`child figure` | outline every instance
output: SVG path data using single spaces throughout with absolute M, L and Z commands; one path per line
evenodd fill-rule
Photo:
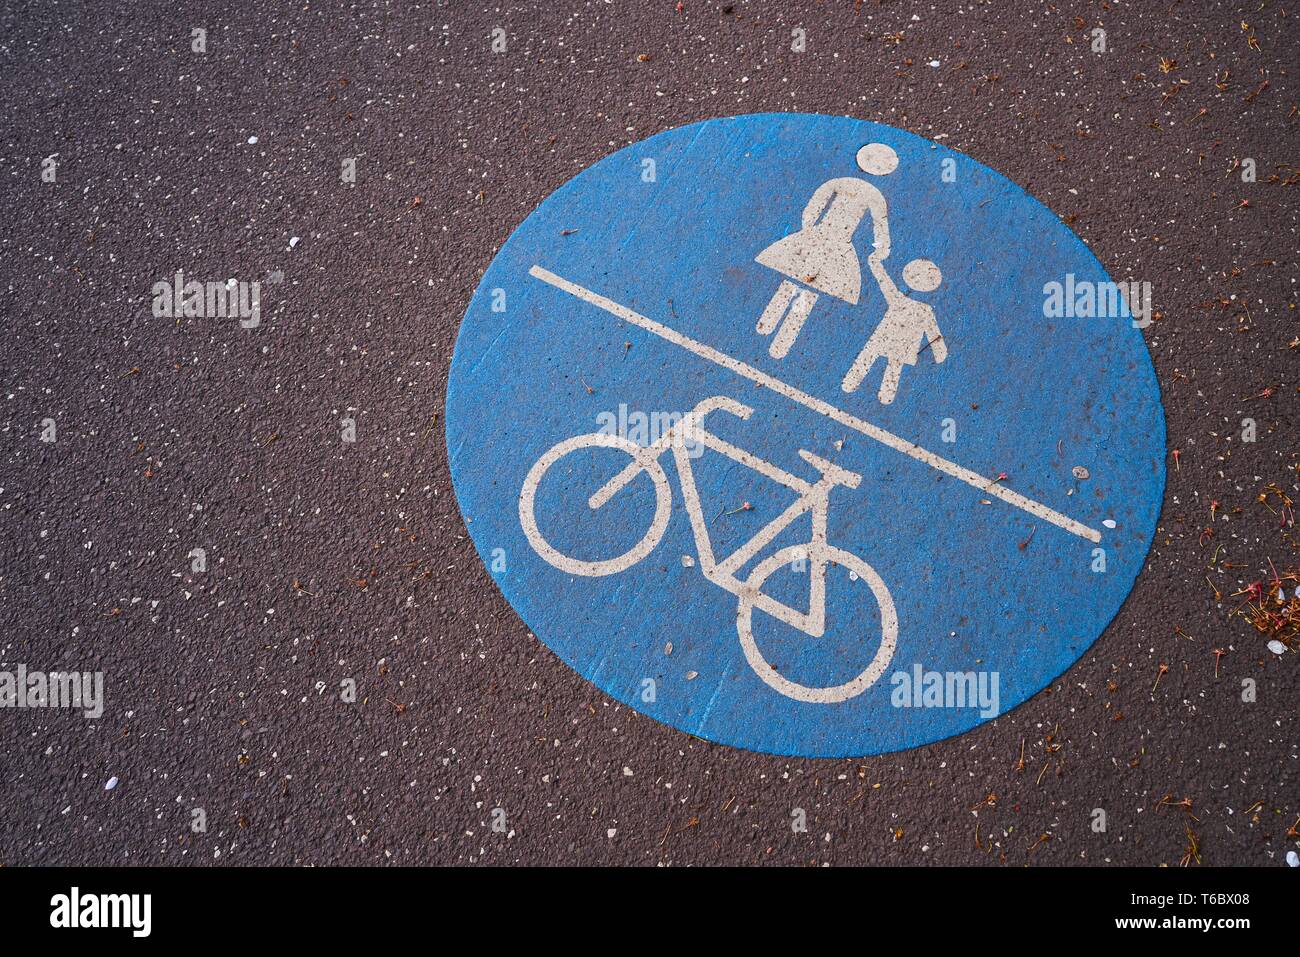
M 893 402 L 900 380 L 903 366 L 916 364 L 925 340 L 933 349 L 935 361 L 940 364 L 947 358 L 947 350 L 931 307 L 902 293 L 885 270 L 879 256 L 871 255 L 869 265 L 887 303 L 886 313 L 843 379 L 842 388 L 846 393 L 855 391 L 878 358 L 886 358 L 887 364 L 878 393 L 878 399 L 883 405 Z M 926 259 L 916 259 L 907 263 L 903 270 L 903 281 L 916 292 L 931 292 L 941 284 L 942 276 L 936 264 Z

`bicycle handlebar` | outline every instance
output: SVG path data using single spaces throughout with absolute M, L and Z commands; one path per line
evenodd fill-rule
M 683 421 L 692 420 L 696 425 L 708 413 L 717 410 L 726 411 L 742 420 L 747 420 L 754 412 L 753 408 L 729 397 L 720 395 L 701 400 L 691 412 L 684 417 Z

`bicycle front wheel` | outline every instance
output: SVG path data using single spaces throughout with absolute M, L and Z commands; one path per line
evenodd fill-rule
M 591 577 L 608 575 L 626 570 L 644 558 L 658 545 L 668 525 L 671 513 L 671 490 L 665 473 L 658 460 L 658 453 L 620 436 L 602 433 L 594 433 L 578 436 L 562 441 L 543 454 L 527 474 L 520 494 L 519 513 L 522 528 L 529 542 L 539 555 L 554 567 L 572 574 Z M 647 531 L 636 545 L 617 557 L 594 561 L 578 559 L 561 553 L 546 540 L 539 529 L 535 513 L 535 502 L 537 491 L 544 476 L 555 463 L 570 453 L 591 448 L 613 448 L 626 452 L 652 481 L 655 489 L 655 511 Z

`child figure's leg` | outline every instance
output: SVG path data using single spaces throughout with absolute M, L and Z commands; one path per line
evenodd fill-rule
M 880 358 L 881 354 L 874 343 L 869 340 L 857 357 L 842 381 L 841 387 L 844 392 L 851 393 L 857 389 L 876 360 Z
M 770 334 L 775 328 L 786 312 L 798 291 L 798 286 L 787 280 L 783 280 L 758 320 L 757 332 L 764 335 Z
M 894 361 L 889 361 L 886 368 L 878 394 L 878 400 L 883 404 L 889 404 L 893 401 L 901 379 L 902 364 Z
M 800 290 L 770 346 L 769 352 L 775 358 L 781 359 L 788 353 L 800 331 L 818 297 L 816 293 L 805 289 Z

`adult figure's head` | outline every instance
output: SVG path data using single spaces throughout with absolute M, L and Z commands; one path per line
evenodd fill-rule
M 871 143 L 862 147 L 856 154 L 857 165 L 862 171 L 872 175 L 886 175 L 893 172 L 900 162 L 897 153 L 888 145 L 880 143 Z

